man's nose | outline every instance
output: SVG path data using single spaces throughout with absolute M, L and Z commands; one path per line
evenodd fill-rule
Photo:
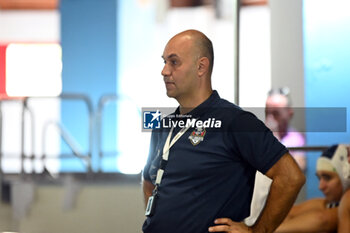
M 170 70 L 168 66 L 166 65 L 168 64 L 164 64 L 164 66 L 161 72 L 161 74 L 163 77 L 171 75 L 170 74 Z

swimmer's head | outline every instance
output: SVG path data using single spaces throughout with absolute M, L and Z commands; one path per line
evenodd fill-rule
M 317 165 L 316 169 L 318 173 L 322 171 L 323 172 L 336 172 L 339 177 L 340 180 L 342 185 L 342 193 L 344 193 L 350 186 L 350 165 L 348 159 L 348 149 L 347 145 L 339 144 L 340 145 L 336 145 L 332 146 L 325 151 L 317 161 Z

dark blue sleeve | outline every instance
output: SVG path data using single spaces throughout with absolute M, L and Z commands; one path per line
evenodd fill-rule
M 233 120 L 230 128 L 232 140 L 238 153 L 244 161 L 257 170 L 258 170 L 264 174 L 288 151 L 285 146 L 280 143 L 273 135 L 271 131 L 267 128 L 263 122 L 259 120 L 256 116 L 249 112 L 241 111 Z
M 147 162 L 143 170 L 143 176 L 145 180 L 151 181 L 151 177 L 150 176 L 149 171 L 156 155 L 156 153 L 155 153 L 157 142 L 158 144 L 159 132 L 157 131 L 152 131 L 152 133 L 150 143 L 149 152 Z

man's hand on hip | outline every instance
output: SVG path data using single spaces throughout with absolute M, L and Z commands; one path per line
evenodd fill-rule
M 214 226 L 213 226 L 208 229 L 210 233 L 211 232 L 217 232 L 236 233 L 252 233 L 252 229 L 250 228 L 242 222 L 235 222 L 228 218 L 219 218 L 214 221 L 214 223 L 218 225 Z

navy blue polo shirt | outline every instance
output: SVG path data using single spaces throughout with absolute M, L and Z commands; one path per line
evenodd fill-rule
M 200 105 L 186 115 L 192 119 L 208 123 L 207 128 L 195 125 L 187 130 L 170 149 L 168 162 L 158 192 L 158 196 L 154 215 L 146 219 L 143 225 L 143 233 L 207 233 L 209 227 L 214 225 L 214 219 L 225 217 L 230 218 L 234 221 L 241 221 L 250 215 L 250 206 L 253 190 L 256 169 L 265 174 L 288 150 L 272 135 L 272 133 L 266 126 L 252 114 L 225 100 L 220 98 L 217 92 L 213 91 L 212 95 Z M 161 160 L 164 145 L 170 129 L 164 127 L 170 124 L 163 124 L 162 128 L 152 132 L 150 148 L 148 160 L 143 172 L 144 179 L 155 183 L 156 174 Z M 179 112 L 178 108 L 172 118 L 163 120 L 168 122 L 180 120 L 176 116 Z M 179 131 L 180 127 L 174 129 L 173 136 Z M 221 123 L 220 127 L 215 128 L 215 123 Z

